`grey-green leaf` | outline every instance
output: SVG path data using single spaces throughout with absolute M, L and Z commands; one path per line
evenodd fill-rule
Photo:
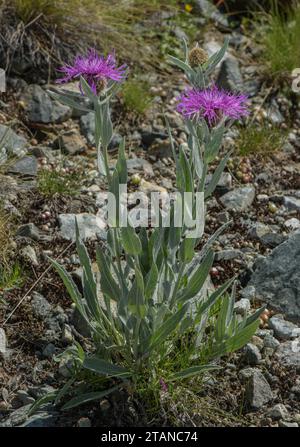
M 114 364 L 108 362 L 95 356 L 89 356 L 91 357 L 86 357 L 83 363 L 83 367 L 99 374 L 111 377 L 129 377 L 133 374 L 129 370 Z
M 116 386 L 114 387 L 103 391 L 86 393 L 75 397 L 66 403 L 62 408 L 63 412 L 64 410 L 68 410 L 70 409 L 81 405 L 92 401 L 99 400 L 115 391 L 120 387 Z

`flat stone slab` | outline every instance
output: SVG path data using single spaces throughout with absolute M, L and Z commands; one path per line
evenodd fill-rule
M 252 186 L 247 186 L 232 190 L 227 193 L 220 198 L 221 203 L 228 209 L 239 211 L 243 211 L 247 209 L 247 208 L 251 206 L 255 198 L 255 188 Z
M 85 241 L 89 239 L 92 240 L 99 239 L 106 240 L 106 232 L 104 228 L 104 223 L 101 219 L 96 216 L 92 214 L 84 213 L 80 214 L 62 214 L 58 216 L 58 219 L 60 227 L 60 235 L 63 239 L 72 241 L 76 241 L 76 224 L 75 226 L 76 218 L 78 223 L 80 238 Z
M 276 309 L 285 314 L 286 318 L 296 322 L 300 322 L 300 230 L 290 236 L 288 240 L 275 248 L 270 255 L 259 263 L 257 268 L 252 276 L 248 285 L 255 287 L 255 298 L 268 303 Z
M 298 339 L 292 340 L 287 341 L 279 345 L 275 353 L 276 360 L 282 364 L 287 367 L 292 367 L 296 368 L 299 373 L 300 369 L 300 338 L 296 338 Z

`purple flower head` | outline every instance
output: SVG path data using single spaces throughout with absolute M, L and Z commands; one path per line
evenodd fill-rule
M 166 383 L 161 377 L 160 380 L 159 380 L 161 388 L 163 392 L 167 392 L 168 390 L 168 388 Z
M 105 83 L 109 80 L 112 80 L 116 82 L 122 82 L 126 76 L 126 64 L 119 67 L 116 66 L 115 56 L 113 54 L 109 54 L 106 58 L 98 54 L 95 49 L 89 49 L 87 56 L 77 56 L 74 61 L 73 65 L 66 65 L 57 70 L 65 74 L 65 76 L 56 82 L 63 83 L 68 82 L 74 79 L 82 77 L 86 80 L 95 94 L 97 94 L 97 85 Z
M 219 121 L 223 117 L 231 119 L 238 119 L 249 114 L 246 103 L 248 98 L 246 95 L 230 93 L 213 86 L 214 87 L 205 90 L 187 89 L 180 97 L 177 109 L 185 118 L 194 119 L 198 119 L 202 118 L 206 119 L 209 124 L 212 125 Z

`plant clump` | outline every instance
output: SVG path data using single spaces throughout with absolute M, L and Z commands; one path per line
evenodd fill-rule
M 108 192 L 114 203 L 107 221 L 107 244 L 96 249 L 96 260 L 100 277 L 95 276 L 95 269 L 77 227 L 76 246 L 83 274 L 81 288 L 77 286 L 65 268 L 56 261 L 51 261 L 73 301 L 77 310 L 91 331 L 90 349 L 77 342 L 67 349 L 61 358 L 70 365 L 70 379 L 60 392 L 55 392 L 46 398 L 67 410 L 122 390 L 144 402 L 147 409 L 154 413 L 159 407 L 162 393 L 172 393 L 192 380 L 200 387 L 202 376 L 219 368 L 219 358 L 243 347 L 252 337 L 259 325 L 260 309 L 240 320 L 234 312 L 235 292 L 235 281 L 233 277 L 210 293 L 205 285 L 214 261 L 213 244 L 226 226 L 220 228 L 203 244 L 205 221 L 205 202 L 213 194 L 232 151 L 220 157 L 221 140 L 234 119 L 242 120 L 247 111 L 243 96 L 230 94 L 225 97 L 235 108 L 234 116 L 225 114 L 218 106 L 217 113 L 211 117 L 211 104 L 201 104 L 200 113 L 184 115 L 188 135 L 188 148 L 183 145 L 177 146 L 167 120 L 166 126 L 176 165 L 176 194 L 166 210 L 156 209 L 157 225 L 149 229 L 138 221 L 134 223 L 122 196 L 122 188 L 127 187 L 128 177 L 124 139 L 120 142 L 116 166 L 111 170 L 108 154 L 108 148 L 113 136 L 113 127 L 110 111 L 110 101 L 119 89 L 119 84 L 111 80 L 106 89 L 96 93 L 85 78 L 81 77 L 78 101 L 84 93 L 90 100 L 90 110 L 95 114 L 95 141 L 98 153 L 98 168 L 100 176 L 106 181 Z M 224 56 L 228 45 L 227 40 L 223 47 L 201 67 L 191 67 L 188 63 L 188 49 L 185 43 L 185 60 L 170 56 L 172 64 L 183 69 L 193 90 L 205 94 L 211 75 Z M 52 97 L 70 105 L 70 96 L 52 92 Z M 217 166 L 208 181 L 209 167 L 217 162 Z M 75 107 L 77 101 L 75 94 L 72 98 Z M 32 412 L 38 406 L 37 402 L 32 406 Z

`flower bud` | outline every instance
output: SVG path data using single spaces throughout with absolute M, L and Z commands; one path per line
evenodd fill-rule
M 198 43 L 189 53 L 189 63 L 191 67 L 197 67 L 197 66 L 205 64 L 208 60 L 209 58 L 207 52 L 198 46 Z

